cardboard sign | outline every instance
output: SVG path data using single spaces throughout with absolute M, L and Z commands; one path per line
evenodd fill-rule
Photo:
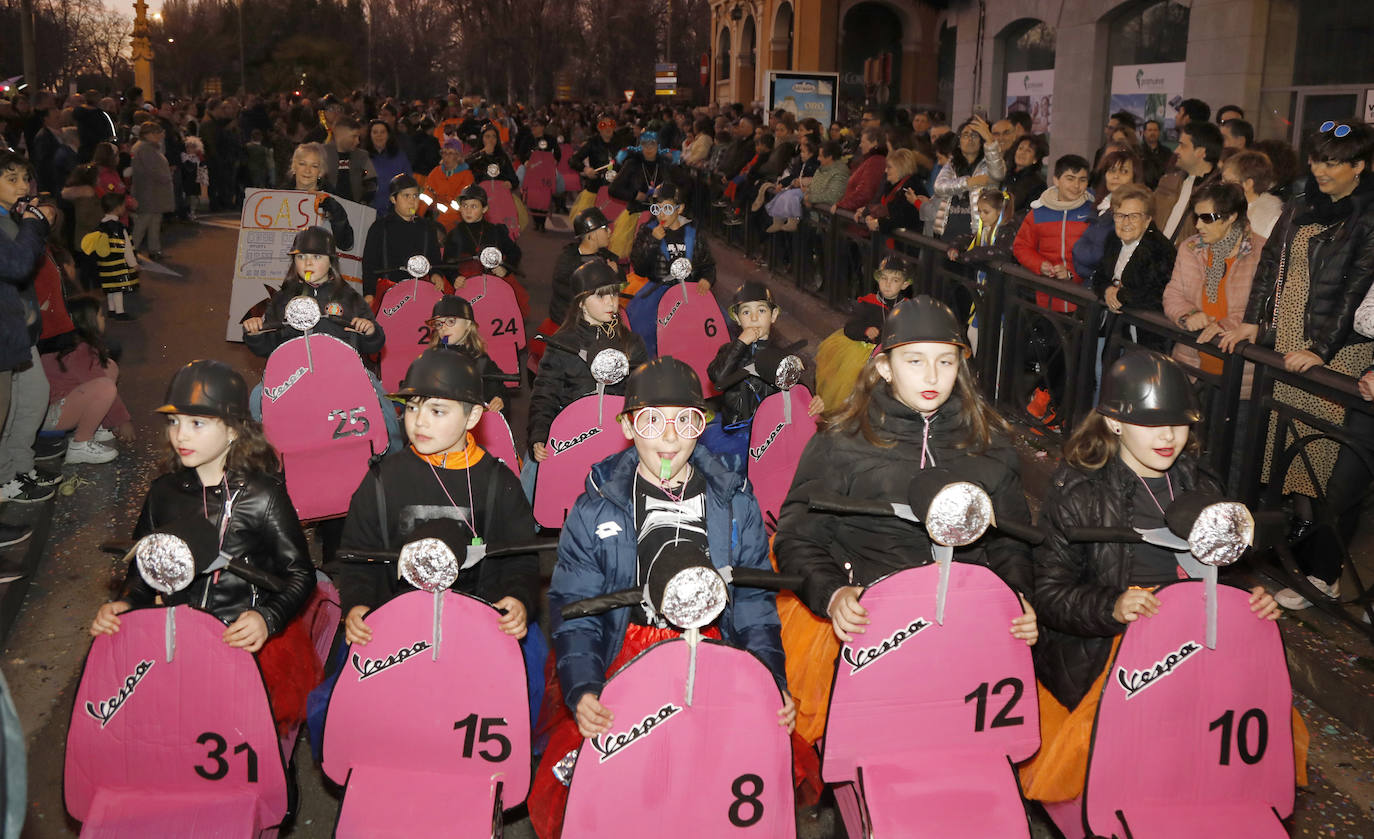
M 1040 746 L 1037 694 L 1030 648 L 1009 634 L 1010 622 L 1023 612 L 1015 594 L 989 568 L 957 562 L 952 565 L 943 626 L 935 622 L 938 566 L 932 564 L 895 573 L 869 586 L 860 598 L 872 621 L 864 634 L 840 648 L 824 743 L 823 776 L 828 783 L 861 782 L 861 794 L 875 835 L 929 836 L 1030 836 L 1011 765 L 1031 757 Z M 909 730 L 912 720 L 920 720 L 918 736 L 894 737 L 893 732 Z M 846 825 L 852 836 L 859 826 Z
M 610 733 L 584 741 L 574 770 L 562 835 L 567 839 L 637 839 L 648 836 L 666 839 L 743 836 L 789 839 L 796 836 L 790 737 L 776 719 L 782 700 L 771 673 L 751 653 L 705 639 L 698 644 L 692 705 L 685 703 L 689 658 L 688 643 L 681 639 L 662 642 L 645 651 L 607 682 L 599 698 L 616 716 Z
M 242 341 L 240 322 L 247 311 L 280 288 L 291 259 L 289 252 L 296 233 L 308 227 L 329 224 L 322 222 L 319 207 L 326 195 L 306 191 L 273 189 L 250 189 L 245 192 L 229 305 L 226 340 Z M 345 210 L 354 234 L 353 248 L 339 250 L 339 268 L 344 277 L 361 293 L 361 261 L 367 233 L 376 216 L 375 208 L 334 197 Z
M 487 355 L 501 370 L 512 373 L 520 369 L 518 354 L 526 345 L 525 325 L 514 291 L 504 279 L 490 274 L 479 274 L 467 279 L 457 293 L 472 304 L 480 332 L 487 345 Z
M 729 340 L 727 321 L 714 297 L 710 294 L 701 294 L 695 282 L 672 284 L 658 301 L 657 332 L 658 352 L 660 356 L 671 356 L 687 363 L 697 372 L 707 397 L 720 393 L 710 381 L 706 368 L 714 359 L 719 348 Z
M 483 180 L 479 185 L 488 193 L 488 206 L 486 218 L 493 223 L 505 225 L 513 240 L 518 239 L 521 231 L 514 197 L 508 182 L 493 180 Z
M 573 171 L 570 160 L 577 150 L 569 143 L 562 143 L 561 148 L 561 157 L 558 163 L 558 173 L 562 177 L 565 191 L 571 193 L 580 192 L 582 187 L 580 173 Z
M 1295 774 L 1291 721 L 1293 693 L 1277 622 L 1256 619 L 1249 609 L 1249 592 L 1225 585 L 1218 586 L 1218 638 L 1215 650 L 1206 649 L 1204 582 L 1185 581 L 1165 586 L 1156 593 L 1162 603 L 1156 616 L 1134 622 L 1126 631 L 1107 678 L 1097 718 L 1084 796 L 1084 809 L 1089 827 L 1100 835 L 1124 834 L 1192 839 L 1222 835 L 1286 836 L 1279 820 L 1293 813 Z
M 499 782 L 500 806 L 511 808 L 525 800 L 530 782 L 530 730 L 526 670 L 518 641 L 498 629 L 499 614 L 485 601 L 445 590 L 438 639 L 434 634 L 435 596 L 418 591 L 403 594 L 368 614 L 366 621 L 374 633 L 370 644 L 350 646 L 328 709 L 324 730 L 323 769 L 333 781 L 347 785 L 336 837 L 489 835 Z
M 345 343 L 327 335 L 309 335 L 291 340 L 279 346 L 268 360 L 263 381 L 263 426 L 267 437 L 282 457 L 288 491 L 300 519 L 307 520 L 346 513 L 352 495 L 364 476 L 371 453 L 385 451 L 389 441 L 378 398 L 356 352 Z
M 388 393 L 396 392 L 409 365 L 429 346 L 432 330 L 426 325 L 435 305 L 443 295 L 431 282 L 412 278 L 392 286 L 383 297 L 377 313 L 377 322 L 384 330 L 386 341 L 380 353 L 381 382 Z
M 473 432 L 474 438 L 479 445 L 491 455 L 502 461 L 518 476 L 520 472 L 520 464 L 517 457 L 512 433 L 506 419 L 500 412 L 485 410 Z
M 627 203 L 609 195 L 609 186 L 603 186 L 598 190 L 594 205 L 603 212 L 607 219 L 614 223 L 627 208 Z
M 806 415 L 813 396 L 805 386 L 797 385 L 789 390 L 770 395 L 761 402 L 755 413 L 750 432 L 748 463 L 751 484 L 766 520 L 770 512 L 776 518 L 790 486 L 804 448 L 817 431 L 815 419 Z M 791 423 L 785 421 L 785 402 L 791 400 Z
M 118 835 L 195 835 L 208 824 L 241 827 L 240 835 L 253 835 L 282 821 L 287 806 L 284 768 L 265 689 L 254 656 L 223 643 L 224 624 L 209 614 L 179 605 L 175 609 L 175 649 L 171 662 L 166 659 L 166 608 L 137 609 L 121 615 L 120 632 L 95 638 L 85 663 L 69 727 L 64 774 L 65 803 L 72 816 L 84 823 L 84 835 L 106 835 L 102 830 L 121 831 Z
M 556 186 L 558 162 L 551 151 L 533 151 L 526 163 L 522 188 L 527 206 L 533 211 L 547 211 L 551 205 Z
M 631 443 L 624 435 L 617 416 L 623 410 L 624 396 L 607 395 L 601 398 L 595 394 L 577 399 L 558 414 L 551 425 L 546 446 L 548 458 L 539 465 L 533 508 L 536 522 L 545 527 L 562 527 L 568 511 L 583 491 L 591 467 L 602 460 L 629 447 Z M 601 404 L 601 421 L 598 422 L 598 399 L 604 400 Z

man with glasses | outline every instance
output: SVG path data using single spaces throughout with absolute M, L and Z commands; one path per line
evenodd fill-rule
M 1223 139 L 1219 128 L 1203 120 L 1193 120 L 1181 130 L 1179 144 L 1176 151 L 1178 169 L 1163 176 L 1154 195 L 1153 215 L 1155 219 L 1165 219 L 1162 232 L 1175 246 L 1196 232 L 1196 225 L 1188 210 L 1192 193 L 1201 186 L 1219 179 L 1220 171 L 1217 165 L 1221 155 Z
M 1009 161 L 1011 157 L 1011 148 L 1018 136 L 1016 126 L 1008 119 L 1004 118 L 992 123 L 991 130 L 993 139 L 997 143 L 1002 154 L 1002 158 Z

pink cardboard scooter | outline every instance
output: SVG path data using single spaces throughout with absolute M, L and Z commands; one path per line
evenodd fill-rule
M 310 333 L 321 317 L 317 302 L 303 295 L 288 302 L 285 317 L 290 326 L 306 334 L 281 344 L 268 359 L 263 382 L 263 427 L 267 437 L 281 455 L 289 494 L 302 521 L 340 515 L 347 511 L 351 495 L 361 481 L 371 455 L 386 450 L 388 444 L 386 427 L 375 391 L 355 348 L 331 336 Z
M 669 555 L 670 548 L 652 566 L 646 587 L 569 604 L 562 612 L 565 620 L 641 603 L 686 633 L 680 638 L 661 642 L 644 651 L 606 682 L 600 699 L 616 713 L 612 732 L 585 740 L 576 756 L 569 758 L 571 778 L 563 832 L 565 839 L 637 839 L 648 836 L 676 839 L 741 835 L 788 839 L 796 836 L 790 736 L 776 719 L 781 696 L 770 670 L 749 652 L 701 636 L 701 631 L 724 610 L 729 584 L 774 588 L 790 584 L 784 577 L 751 569 L 714 569 L 700 551 Z
M 1029 837 L 1030 831 L 1012 764 L 1030 758 L 1040 746 L 1035 676 L 1029 647 L 1009 635 L 1006 627 L 1024 611 L 1016 594 L 987 567 L 952 561 L 954 547 L 975 543 L 995 520 L 991 501 L 979 485 L 952 479 L 945 469 L 929 469 L 917 476 L 907 503 L 888 505 L 851 498 L 813 498 L 812 507 L 833 512 L 890 515 L 925 524 L 937 562 L 900 571 L 869 585 L 860 597 L 871 621 L 866 633 L 841 647 L 828 716 L 822 763 L 822 778 L 836 786 L 837 802 L 850 837 Z M 1039 537 L 1029 526 L 1004 522 L 998 528 L 1029 542 Z
M 384 296 L 377 312 L 377 321 L 383 328 L 388 339 L 380 353 L 381 381 L 387 393 L 396 392 L 408 367 L 429 345 L 430 331 L 427 322 L 435 304 L 443 295 L 433 284 L 422 279 L 428 277 L 432 269 L 428 259 L 420 254 L 407 259 L 406 270 L 413 280 L 391 286 Z
M 720 306 L 711 294 L 699 294 L 695 287 L 689 288 L 686 281 L 692 274 L 692 263 L 685 257 L 678 257 L 670 266 L 671 275 L 678 280 L 677 286 L 667 290 L 659 300 L 657 319 L 658 354 L 677 358 L 689 364 L 697 373 L 708 397 L 718 394 L 707 373 L 707 367 L 714 359 L 719 348 L 729 340 Z
M 558 163 L 551 149 L 536 149 L 530 153 L 529 159 L 525 163 L 522 190 L 527 207 L 533 213 L 547 213 L 551 207 L 556 185 Z M 548 143 L 542 139 L 538 142 Z
M 487 216 L 492 222 L 505 225 L 512 239 L 518 240 L 521 230 L 515 199 L 510 186 L 507 182 L 495 179 L 500 173 L 500 167 L 491 163 L 484 174 L 488 179 L 478 183 L 488 194 L 489 206 Z
M 543 527 L 561 528 L 569 511 L 583 490 L 591 467 L 607 457 L 629 447 L 630 443 L 623 433 L 618 417 L 623 408 L 624 396 L 605 395 L 605 386 L 621 382 L 629 373 L 629 361 L 624 353 L 615 349 L 604 349 L 593 358 L 590 366 L 598 385 L 596 394 L 579 398 L 560 411 L 551 425 L 546 446 L 548 457 L 540 464 L 533 501 L 533 510 L 536 521 Z
M 403 593 L 367 615 L 374 637 L 365 647 L 352 647 L 331 698 L 325 723 L 323 767 L 329 777 L 346 788 L 335 836 L 376 838 L 429 836 L 500 837 L 503 811 L 521 803 L 528 793 L 530 778 L 530 719 L 526 669 L 518 640 L 499 631 L 496 611 L 482 600 L 450 590 L 460 571 L 460 561 L 442 539 L 422 538 L 405 545 L 397 559 L 398 573 L 418 591 Z M 469 545 L 462 567 L 501 553 L 525 553 L 543 544 L 497 549 Z M 417 795 L 429 803 L 423 807 L 396 807 L 394 802 Z
M 484 273 L 468 278 L 457 293 L 472 304 L 478 327 L 487 345 L 487 354 L 502 371 L 516 371 L 520 369 L 519 353 L 527 346 L 524 322 L 513 290 L 505 280 L 491 273 L 502 261 L 501 251 L 494 247 L 486 247 L 479 253 L 479 260 L 484 268 Z
M 254 655 L 223 643 L 224 624 L 208 613 L 180 605 L 137 609 L 122 614 L 118 633 L 95 637 L 85 663 L 69 727 L 64 774 L 64 796 L 69 813 L 83 823 L 82 836 L 116 837 L 179 836 L 251 837 L 272 836 L 288 811 L 285 770 L 263 681 Z M 169 596 L 187 587 L 198 574 L 219 570 L 240 574 L 265 587 L 280 587 L 282 581 L 243 563 L 193 554 L 186 541 L 169 533 L 155 533 L 140 541 L 134 551 L 139 572 L 156 591 Z
M 798 382 L 804 367 L 797 355 L 785 355 L 771 370 L 756 370 L 757 362 L 744 371 L 756 375 L 765 375 L 781 390 L 764 398 L 756 410 L 750 428 L 748 455 L 748 472 L 765 521 L 775 521 L 799 463 L 802 452 L 817 430 L 816 420 L 806 414 L 813 395 Z
M 1046 804 L 1045 809 L 1068 839 L 1092 835 L 1125 839 L 1201 839 L 1218 836 L 1287 837 L 1282 821 L 1293 812 L 1295 787 L 1291 683 L 1277 622 L 1256 619 L 1249 606 L 1249 592 L 1217 583 L 1217 567 L 1235 562 L 1254 538 L 1254 523 L 1244 505 L 1182 494 L 1166 512 L 1169 528 L 1141 533 L 1079 528 L 1066 534 L 1072 541 L 1147 541 L 1178 552 L 1180 566 L 1194 579 L 1167 584 L 1155 592 L 1161 603 L 1158 613 L 1128 625 L 1104 685 L 1094 729 L 1084 793 L 1075 801 Z

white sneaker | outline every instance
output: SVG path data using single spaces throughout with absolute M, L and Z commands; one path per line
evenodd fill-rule
M 74 441 L 69 444 L 66 457 L 66 464 L 80 464 L 84 463 L 95 464 L 107 463 L 115 459 L 119 455 L 117 450 L 92 440 L 82 442 Z
M 1292 611 L 1306 610 L 1314 604 L 1292 588 L 1285 588 L 1274 594 L 1274 599 L 1282 608 Z M 1329 584 L 1314 576 L 1309 575 L 1307 579 L 1318 591 L 1327 596 L 1334 599 L 1339 597 L 1339 582 Z
M 97 428 L 93 435 L 92 440 L 97 443 L 106 443 L 116 440 L 116 434 L 102 426 Z

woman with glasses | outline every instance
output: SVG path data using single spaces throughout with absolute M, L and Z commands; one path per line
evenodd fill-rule
M 1091 277 L 1091 287 L 1112 313 L 1119 313 L 1126 307 L 1153 312 L 1162 312 L 1162 296 L 1173 269 L 1175 254 L 1173 246 L 1152 223 L 1152 192 L 1141 184 L 1127 182 L 1111 192 L 1109 213 L 1114 227 L 1105 240 L 1101 259 Z M 1139 343 L 1151 349 L 1166 349 L 1167 341 L 1157 336 L 1141 333 Z M 1098 341 L 1105 342 L 1105 331 Z
M 997 189 L 1006 174 L 1006 167 L 999 146 L 993 142 L 990 127 L 981 116 L 973 116 L 960 127 L 958 133 L 959 141 L 948 165 L 941 169 L 934 186 L 935 198 L 939 201 L 934 230 L 936 236 L 950 243 L 955 237 L 972 231 L 972 213 L 981 190 L 986 188 Z
M 1229 351 L 1245 340 L 1263 344 L 1283 355 L 1286 370 L 1298 374 L 1319 366 L 1357 378 L 1371 365 L 1374 344 L 1353 330 L 1355 312 L 1374 280 L 1374 176 L 1368 171 L 1374 154 L 1374 128 L 1358 123 L 1326 122 L 1309 142 L 1311 179 L 1307 190 L 1288 202 L 1262 252 L 1242 324 L 1222 332 L 1221 347 Z M 1304 456 L 1293 463 L 1283 477 L 1271 474 L 1274 459 L 1283 452 L 1267 441 L 1260 480 L 1281 481 L 1284 494 L 1293 496 L 1296 520 L 1291 537 L 1299 564 L 1318 591 L 1337 597 L 1343 551 L 1326 530 L 1314 530 L 1314 499 L 1325 499 L 1338 519 L 1338 537 L 1347 545 L 1358 523 L 1358 511 L 1371 478 L 1356 454 L 1332 440 L 1317 440 L 1304 446 Z M 1353 439 L 1374 440 L 1374 419 L 1284 383 L 1274 383 L 1273 398 L 1344 429 Z M 1311 603 L 1299 593 L 1286 588 L 1275 596 L 1284 609 L 1304 609 Z M 1312 427 L 1297 421 L 1287 427 L 1282 447 L 1291 446 L 1299 436 L 1316 433 Z M 1272 441 L 1272 427 L 1265 440 Z

